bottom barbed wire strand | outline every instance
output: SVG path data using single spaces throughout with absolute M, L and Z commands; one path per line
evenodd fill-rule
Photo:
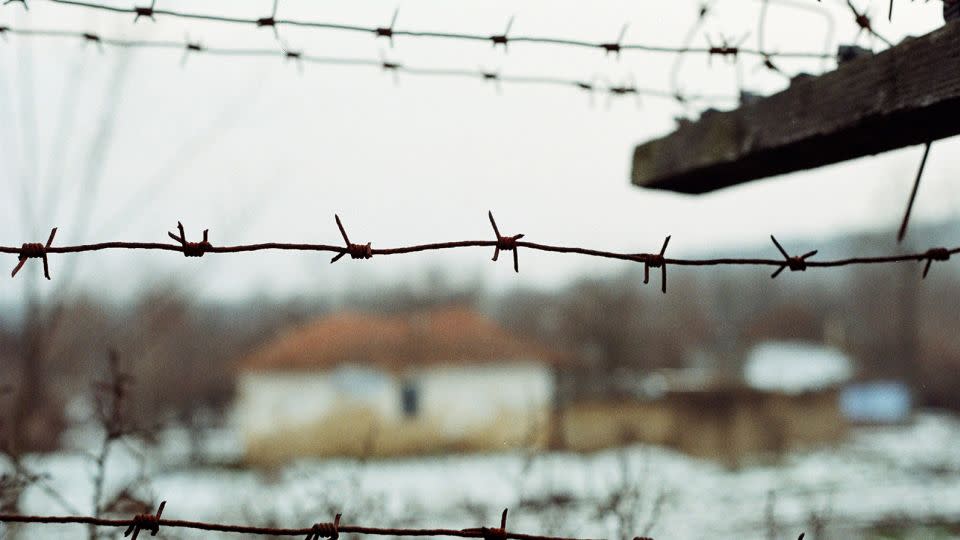
M 118 519 L 98 518 L 87 516 L 47 516 L 0 514 L 0 523 L 62 524 L 91 525 L 105 527 L 125 528 L 132 532 L 140 529 L 152 531 L 161 528 L 176 528 L 228 533 L 270 536 L 301 536 L 316 535 L 318 531 L 327 532 L 328 528 L 315 525 L 309 527 L 291 528 L 266 527 L 195 521 L 167 519 L 161 519 L 159 515 L 163 508 L 162 504 L 157 515 L 139 515 L 132 519 Z M 592 540 L 575 538 L 547 536 L 510 532 L 498 527 L 494 528 L 481 527 L 464 529 L 426 528 L 387 528 L 356 525 L 345 525 L 337 523 L 336 527 L 329 529 L 338 533 L 347 533 L 376 536 L 434 536 L 468 538 L 490 538 L 492 533 L 500 538 L 519 540 Z

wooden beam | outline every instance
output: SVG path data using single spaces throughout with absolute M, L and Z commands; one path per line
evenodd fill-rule
M 874 56 L 854 59 L 821 76 L 795 78 L 788 89 L 729 112 L 706 111 L 697 122 L 684 123 L 671 135 L 639 145 L 633 155 L 632 183 L 639 186 L 688 193 L 702 193 L 767 177 L 835 163 L 960 134 L 960 22 L 954 22 L 920 38 L 911 38 Z

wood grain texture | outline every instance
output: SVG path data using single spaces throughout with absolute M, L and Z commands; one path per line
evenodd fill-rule
M 634 151 L 632 181 L 637 186 L 694 194 L 703 193 L 775 175 L 822 166 L 960 134 L 960 22 L 954 22 L 920 38 L 911 38 L 875 56 L 855 59 L 822 76 L 796 78 L 786 90 L 729 112 L 706 111 L 698 121 L 684 124 L 668 136 L 639 145 Z

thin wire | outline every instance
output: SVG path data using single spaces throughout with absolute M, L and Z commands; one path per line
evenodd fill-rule
M 711 10 L 713 2 L 717 0 L 707 0 L 700 6 L 698 16 L 689 29 L 682 42 L 682 48 L 689 48 Z M 680 96 L 681 92 L 679 82 L 679 76 L 685 57 L 684 55 L 677 55 L 671 68 L 670 77 L 671 87 L 675 96 Z
M 924 151 L 911 193 L 909 199 L 905 214 L 898 232 L 897 241 L 900 242 L 904 239 L 919 186 L 925 167 L 932 143 L 928 141 L 925 145 Z
M 270 18 L 246 18 L 186 12 L 166 9 L 152 9 L 153 14 L 180 18 L 259 26 L 275 26 L 285 25 L 309 28 L 365 33 L 376 35 L 399 36 L 419 38 L 449 39 L 479 42 L 510 43 L 529 43 L 608 50 L 609 43 L 553 37 L 533 36 L 500 36 L 427 30 L 423 31 L 401 30 L 371 26 L 364 26 L 314 21 Z M 643 44 L 620 44 L 619 49 L 653 53 L 680 54 L 711 54 L 710 47 L 678 47 Z M 48 0 L 54 3 L 110 12 L 137 15 L 137 8 L 126 8 L 76 0 Z M 832 56 L 819 52 L 794 51 L 794 52 L 777 53 L 777 57 L 824 59 Z M 740 54 L 760 56 L 770 56 L 765 52 L 753 49 L 739 49 Z M 502 41 L 494 41 L 495 36 Z
M 408 66 L 401 63 L 374 59 L 307 55 L 300 52 L 255 48 L 220 48 L 203 46 L 196 42 L 181 42 L 169 40 L 132 40 L 99 36 L 88 32 L 70 30 L 21 28 L 0 26 L 0 34 L 6 33 L 29 38 L 56 38 L 77 39 L 103 46 L 124 49 L 139 48 L 177 50 L 192 54 L 204 54 L 214 56 L 245 58 L 270 57 L 317 65 L 353 67 L 372 67 L 413 76 L 452 78 L 468 78 L 482 81 L 491 80 L 499 83 L 564 87 L 590 91 L 600 91 L 615 95 L 627 94 L 666 99 L 676 99 L 675 93 L 665 90 L 632 86 L 603 85 L 587 80 L 547 76 L 502 74 L 498 72 L 457 68 L 441 68 Z M 684 100 L 698 102 L 718 102 L 735 103 L 738 98 L 732 95 L 714 94 L 691 94 L 683 96 Z

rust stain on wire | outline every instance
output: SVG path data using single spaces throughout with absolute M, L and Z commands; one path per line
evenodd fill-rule
M 494 248 L 493 261 L 497 260 L 501 251 L 512 251 L 515 272 L 519 272 L 519 249 L 525 249 L 619 260 L 644 264 L 644 283 L 649 282 L 649 269 L 661 268 L 662 292 L 666 292 L 667 265 L 701 267 L 726 266 L 769 266 L 777 268 L 771 277 L 775 278 L 785 270 L 805 271 L 809 268 L 832 268 L 851 265 L 882 264 L 913 261 L 927 263 L 922 274 L 925 278 L 933 261 L 947 261 L 955 254 L 960 253 L 960 247 L 951 248 L 937 247 L 916 253 L 870 257 L 855 257 L 831 260 L 808 260 L 818 252 L 814 250 L 798 256 L 791 256 L 771 234 L 771 239 L 782 258 L 721 258 L 699 259 L 665 257 L 665 252 L 672 237 L 667 236 L 658 253 L 637 253 L 606 251 L 584 247 L 555 245 L 524 241 L 524 234 L 502 235 L 491 211 L 488 216 L 496 238 L 492 240 L 463 240 L 384 248 L 374 248 L 371 242 L 356 244 L 351 241 L 339 217 L 334 217 L 344 245 L 272 242 L 226 246 L 212 244 L 209 240 L 208 230 L 204 230 L 202 242 L 191 242 L 187 240 L 182 224 L 178 223 L 178 234 L 167 233 L 178 244 L 115 241 L 54 247 L 52 241 L 57 229 L 53 229 L 46 244 L 26 243 L 19 246 L 0 246 L 0 252 L 17 255 L 18 261 L 12 273 L 14 277 L 29 258 L 38 258 L 44 261 L 44 275 L 49 278 L 48 255 L 54 254 L 93 252 L 111 250 L 156 250 L 180 253 L 188 257 L 198 257 L 208 254 L 221 254 L 266 251 L 270 250 L 326 252 L 336 254 L 330 262 L 336 262 L 348 254 L 353 259 L 365 260 L 373 257 L 475 247 Z

